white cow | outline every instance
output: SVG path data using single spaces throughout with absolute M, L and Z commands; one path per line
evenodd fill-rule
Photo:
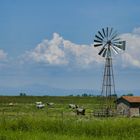
M 75 109 L 78 108 L 78 105 L 73 104 L 69 104 L 69 108 Z
M 37 104 L 35 105 L 39 105 L 43 103 L 40 101 L 35 103 Z
M 54 103 L 52 102 L 48 103 L 47 101 L 47 105 L 50 107 L 53 107 L 54 105 Z
M 45 104 L 38 104 L 35 106 L 39 109 L 41 109 L 45 107 Z
M 83 108 L 76 108 L 76 111 L 77 115 L 85 115 L 85 109 Z
M 11 101 L 11 103 L 9 103 L 9 106 L 13 106 L 14 105 Z

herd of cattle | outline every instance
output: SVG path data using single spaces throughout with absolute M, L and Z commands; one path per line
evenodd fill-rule
M 75 112 L 76 110 L 76 114 L 79 115 L 85 115 L 85 108 L 81 107 L 77 106 L 79 105 L 73 104 L 69 104 L 68 107 L 74 110 Z M 45 107 L 45 103 L 44 105 L 40 100 L 40 102 L 36 102 L 36 107 L 39 109 L 41 109 Z M 46 104 L 48 105 L 46 106 L 50 107 L 54 107 L 54 103 L 51 102 Z
M 77 115 L 85 115 L 85 108 L 81 107 L 77 106 L 79 105 L 73 104 L 68 104 L 68 108 L 74 110 L 72 111 L 76 112 Z M 44 105 L 41 101 L 35 103 L 36 107 L 36 108 L 41 109 L 43 109 L 45 107 L 45 103 Z M 48 103 L 47 101 L 46 105 L 49 107 L 53 107 L 51 108 L 55 107 L 55 104 L 52 102 Z M 9 103 L 9 106 L 14 106 L 14 103 Z

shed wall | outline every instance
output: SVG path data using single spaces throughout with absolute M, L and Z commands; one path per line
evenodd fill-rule
M 129 116 L 130 110 L 129 106 L 122 102 L 118 104 L 117 107 L 117 112 L 120 116 L 121 115 Z
M 136 117 L 140 116 L 140 109 L 138 108 L 130 108 L 130 116 L 132 117 Z

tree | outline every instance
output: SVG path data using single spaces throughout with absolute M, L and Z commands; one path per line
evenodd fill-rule
M 113 94 L 110 96 L 114 97 L 117 97 L 117 94 Z
M 26 93 L 20 93 L 20 96 L 26 96 Z
M 73 96 L 73 94 L 68 95 L 71 96 Z
M 128 93 L 127 96 L 133 96 L 133 93 Z
M 122 96 L 133 96 L 133 93 L 127 93 L 129 94 L 125 94 Z
M 87 93 L 83 93 L 83 94 L 81 95 L 85 97 L 89 95 Z

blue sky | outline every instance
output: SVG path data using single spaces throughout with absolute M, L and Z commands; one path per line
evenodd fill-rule
M 0 87 L 17 87 L 17 88 L 35 85 L 47 85 L 52 87 L 69 89 L 82 88 L 99 89 L 100 91 L 102 80 L 102 76 L 104 65 L 102 58 L 97 55 L 98 51 L 93 45 L 94 36 L 98 30 L 99 30 L 103 27 L 113 27 L 118 31 L 120 35 L 127 43 L 127 48 L 125 52 L 114 57 L 114 70 L 116 86 L 116 90 L 126 90 L 132 92 L 136 89 L 139 89 L 140 77 L 140 16 L 140 1 L 136 0 L 135 1 L 129 0 L 126 1 L 122 0 L 109 0 L 107 1 L 101 0 L 30 0 L 0 0 L 0 78 Z

